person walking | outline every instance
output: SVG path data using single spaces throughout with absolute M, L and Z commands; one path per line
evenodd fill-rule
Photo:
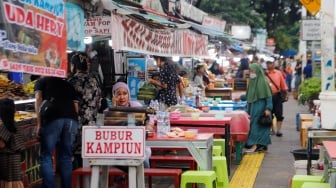
M 89 125 L 95 125 L 97 113 L 98 111 L 101 98 L 101 91 L 98 84 L 97 80 L 89 75 L 89 68 L 88 59 L 86 55 L 81 53 L 75 53 L 71 58 L 71 62 L 74 67 L 76 67 L 75 73 L 68 80 L 75 89 L 77 93 L 77 98 L 81 100 L 79 100 L 79 122 L 77 135 L 73 147 L 74 154 L 73 169 L 83 167 L 83 163 L 81 155 L 82 139 L 82 126 Z
M 146 81 L 150 84 L 152 84 L 161 88 L 160 92 L 159 93 L 159 101 L 164 103 L 168 107 L 174 105 L 176 105 L 178 101 L 177 96 L 176 88 L 178 87 L 178 90 L 181 91 L 184 89 L 181 87 L 180 80 L 175 70 L 170 66 L 167 58 L 158 56 L 154 56 L 154 58 L 157 64 L 160 69 L 159 73 L 160 75 L 160 81 L 157 81 L 150 78 Z
M 271 144 L 270 133 L 270 127 L 262 126 L 258 121 L 260 116 L 264 115 L 267 116 L 271 116 L 271 112 L 273 108 L 272 99 L 272 95 L 270 87 L 265 77 L 263 68 L 258 64 L 255 63 L 250 65 L 250 79 L 249 84 L 247 89 L 246 98 L 248 105 L 247 111 L 251 118 L 250 121 L 250 129 L 247 142 L 246 141 L 246 146 L 251 149 L 246 150 L 246 152 L 265 151 L 267 150 L 267 145 Z
M 302 74 L 302 64 L 301 57 L 297 57 L 296 60 L 295 70 L 295 74 L 294 81 L 295 79 L 294 88 L 293 95 L 294 99 L 297 99 L 298 95 L 298 90 L 300 83 L 301 85 L 302 78 L 301 80 Z
M 60 175 L 61 183 L 61 188 L 71 188 L 72 164 L 72 147 L 78 128 L 78 101 L 76 92 L 72 85 L 64 79 L 55 77 L 43 77 L 36 82 L 35 89 L 35 96 L 36 100 L 35 105 L 35 109 L 37 116 L 37 138 L 40 144 L 40 173 L 42 180 L 41 188 L 55 188 L 55 183 L 52 157 L 54 149 L 56 149 L 57 168 Z M 46 104 L 47 99 L 53 104 L 48 108 L 53 112 L 49 115 L 40 112 L 42 104 Z
M 310 58 L 308 61 L 307 59 L 307 63 L 303 70 L 304 78 L 305 79 L 311 78 L 313 76 L 313 72 L 312 61 Z
M 288 89 L 284 79 L 283 75 L 279 70 L 275 69 L 274 62 L 270 61 L 267 61 L 267 68 L 266 75 L 270 84 L 272 92 L 272 97 L 273 107 L 272 114 L 274 114 L 276 118 L 277 122 L 276 123 L 276 136 L 281 137 L 283 135 L 281 131 L 282 124 L 283 118 L 284 120 L 283 113 L 283 102 L 281 98 L 280 91 L 282 90 L 286 91 L 286 98 L 288 101 Z M 271 131 L 274 132 L 274 131 L 275 130 Z
M 292 62 L 288 62 L 287 61 L 286 66 L 284 71 L 286 75 L 285 79 L 286 77 L 286 83 L 288 88 L 288 92 L 291 92 L 291 86 L 293 71 L 291 67 L 292 66 L 291 63 Z
M 23 181 L 23 176 L 21 166 L 22 161 L 21 157 L 23 152 L 25 148 L 23 135 L 19 132 L 15 126 L 14 118 L 15 110 L 15 105 L 13 100 L 6 98 L 2 98 L 0 101 L 0 170 L 0 188 L 24 188 Z

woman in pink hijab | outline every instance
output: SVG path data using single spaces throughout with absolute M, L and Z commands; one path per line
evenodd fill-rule
M 115 107 L 119 106 L 124 107 L 139 107 L 143 105 L 137 101 L 131 101 L 130 95 L 130 91 L 127 84 L 123 82 L 118 82 L 116 83 L 115 83 L 112 89 L 112 96 L 113 94 L 112 100 L 113 104 L 111 104 Z
M 112 101 L 113 102 L 112 106 L 116 107 L 120 106 L 121 107 L 140 107 L 143 105 L 137 101 L 131 101 L 130 95 L 130 91 L 127 84 L 123 82 L 118 82 L 116 83 L 115 83 L 112 89 L 112 96 L 113 94 Z M 144 167 L 147 168 L 151 167 L 150 166 L 149 163 L 149 159 L 151 155 L 151 149 L 148 147 L 146 147 L 145 151 L 146 155 L 144 163 Z M 147 130 L 153 130 L 153 125 L 151 125 L 147 124 L 146 127 Z

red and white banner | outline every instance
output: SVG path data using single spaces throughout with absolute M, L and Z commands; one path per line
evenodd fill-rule
M 140 126 L 104 126 L 100 127 L 94 126 L 83 126 L 82 139 L 82 158 L 92 158 L 127 159 L 144 159 L 145 155 L 145 128 Z
M 66 77 L 68 66 L 66 50 L 67 48 L 66 25 L 65 14 L 65 0 L 44 1 L 44 3 L 38 3 L 26 0 L 18 1 L 2 0 L 4 1 L 0 1 L 1 12 L 0 17 L 0 69 L 5 69 L 14 72 L 25 72 L 34 74 L 54 76 L 62 77 Z
M 85 28 L 85 34 L 86 36 L 101 35 L 111 35 L 111 18 L 108 16 L 97 16 L 95 17 L 91 17 L 85 20 L 84 26 Z
M 39 66 L 32 64 L 19 63 L 10 61 L 7 59 L 1 59 L 0 62 L 0 70 L 9 70 L 13 72 L 22 72 L 30 74 L 45 76 L 49 76 L 64 77 L 66 76 L 66 71 L 62 69 L 60 69 L 49 67 Z
M 113 14 L 112 17 L 112 38 L 113 44 L 112 48 L 118 50 L 122 50 L 131 51 L 150 54 L 152 55 L 171 56 L 185 56 L 189 57 L 196 56 L 206 56 L 207 54 L 208 36 L 199 34 L 186 29 L 181 30 L 173 29 L 153 29 L 126 16 L 122 16 Z

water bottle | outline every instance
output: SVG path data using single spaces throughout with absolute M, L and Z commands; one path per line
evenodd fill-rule
M 313 127 L 317 129 L 320 129 L 321 128 L 321 124 L 320 117 L 319 117 L 317 112 L 315 112 L 315 114 L 313 118 Z
M 160 134 L 165 134 L 165 129 L 166 131 L 165 124 L 165 112 L 161 111 L 160 110 L 157 114 L 157 133 Z
M 169 112 L 165 112 L 165 119 L 164 117 L 165 129 L 164 127 L 165 131 L 166 132 L 170 132 L 170 113 Z
M 130 113 L 126 116 L 128 116 L 128 126 L 136 126 L 135 121 L 135 117 L 134 113 Z

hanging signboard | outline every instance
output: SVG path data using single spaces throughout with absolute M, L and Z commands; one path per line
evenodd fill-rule
M 321 4 L 321 0 L 300 0 L 301 4 L 306 8 L 311 15 L 315 16 L 320 10 Z
M 103 35 L 111 35 L 111 31 L 110 28 L 112 27 L 111 24 L 111 17 L 107 16 L 94 16 L 96 17 L 91 17 L 85 20 L 84 24 L 85 30 L 85 34 L 86 36 Z
M 180 14 L 185 17 L 194 21 L 199 22 L 197 23 L 202 23 L 203 19 L 203 17 L 208 15 L 208 14 L 194 6 L 189 2 L 185 0 L 181 0 L 180 3 L 180 7 L 179 5 L 178 10 L 180 10 Z
M 94 158 L 117 159 L 144 159 L 145 155 L 145 128 L 142 126 L 104 126 L 100 127 L 94 126 L 83 126 L 82 139 L 82 158 Z
M 302 20 L 302 40 L 321 40 L 321 24 L 320 20 Z
M 85 37 L 84 30 L 84 24 L 83 26 L 84 18 L 84 12 L 82 8 L 76 4 L 67 2 L 66 5 L 66 22 L 68 26 L 67 29 L 67 48 L 72 50 L 79 51 L 84 51 L 85 49 L 85 44 L 83 38 Z
M 140 87 L 144 84 L 146 76 L 146 59 L 144 58 L 128 58 L 127 61 L 127 81 L 130 91 L 130 98 L 136 100 L 137 98 L 137 94 L 139 90 Z
M 66 49 L 67 45 L 66 38 L 65 8 L 63 0 L 46 1 L 43 3 L 36 3 L 36 1 L 26 0 L 16 1 L 2 0 L 0 4 L 1 11 L 0 20 L 0 69 L 3 69 L 14 72 L 24 72 L 32 74 L 62 77 L 66 77 L 67 71 L 67 58 Z
M 226 22 L 222 20 L 209 16 L 204 16 L 203 18 L 202 25 L 212 29 L 213 30 L 220 32 L 224 32 L 226 24 Z
M 112 27 L 112 38 L 113 44 L 112 48 L 116 50 L 122 50 L 131 51 L 154 55 L 169 56 L 207 56 L 208 36 L 199 34 L 186 29 L 182 30 L 166 29 L 154 29 L 150 28 L 145 25 L 126 16 L 121 16 L 116 14 L 112 14 L 112 25 L 115 27 Z

